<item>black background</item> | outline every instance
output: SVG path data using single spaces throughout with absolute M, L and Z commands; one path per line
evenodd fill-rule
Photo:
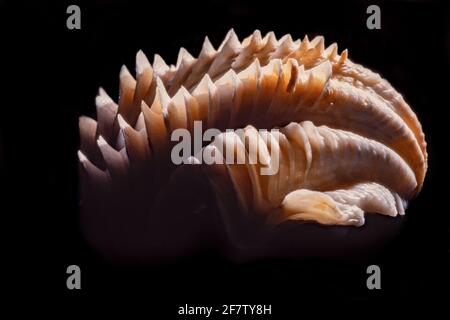
M 99 1 L 4 3 L 0 5 L 1 49 L 3 69 L 3 77 L 0 128 L 0 158 L 1 180 L 4 186 L 1 214 L 6 258 L 1 261 L 8 268 L 4 279 L 12 284 L 8 296 L 24 301 L 24 297 L 41 302 L 40 307 L 48 311 L 62 305 L 74 310 L 82 310 L 84 306 L 100 305 L 102 311 L 119 308 L 130 302 L 129 311 L 144 308 L 148 319 L 176 317 L 177 306 L 186 304 L 209 305 L 259 303 L 272 305 L 273 314 L 280 316 L 294 315 L 298 318 L 307 309 L 313 310 L 317 316 L 347 308 L 367 307 L 367 312 L 397 308 L 403 312 L 428 303 L 441 304 L 448 300 L 448 210 L 449 172 L 446 152 L 450 147 L 448 130 L 449 52 L 449 6 L 447 1 L 391 1 L 377 2 L 355 1 L 341 2 L 301 1 L 281 2 L 219 0 L 204 2 L 147 1 L 138 3 L 105 0 Z M 422 123 L 428 144 L 429 168 L 423 190 L 407 209 L 407 219 L 401 232 L 383 251 L 364 260 L 350 261 L 329 261 L 313 259 L 305 261 L 260 261 L 235 265 L 209 252 L 174 263 L 148 267 L 127 267 L 108 264 L 89 248 L 80 233 L 78 217 L 78 116 L 83 115 L 95 116 L 94 98 L 100 85 L 116 100 L 118 95 L 118 75 L 122 63 L 133 71 L 136 52 L 141 48 L 151 60 L 154 53 L 158 53 L 169 63 L 175 63 L 179 47 L 183 46 L 196 57 L 206 34 L 216 48 L 232 26 L 241 40 L 258 28 L 263 34 L 273 30 L 278 37 L 290 32 L 294 39 L 323 34 L 327 45 L 337 41 L 341 50 L 348 48 L 351 59 L 381 73 L 410 103 Z M 80 265 L 82 272 L 82 291 L 69 291 L 66 287 L 66 267 L 72 264 Z M 378 264 L 382 271 L 382 291 L 369 291 L 366 287 L 366 266 Z M 382 30 L 368 30 L 366 8 L 374 2 L 381 7 Z M 81 30 L 68 30 L 66 9 L 71 3 L 81 6 Z

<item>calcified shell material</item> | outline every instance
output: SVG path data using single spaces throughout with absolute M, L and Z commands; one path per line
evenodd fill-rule
M 211 183 L 228 230 L 241 220 L 266 226 L 279 225 L 287 220 L 313 222 L 325 225 L 343 225 L 360 226 L 365 223 L 365 211 L 390 216 L 404 215 L 407 203 L 421 190 L 427 168 L 426 144 L 421 126 L 415 114 L 399 93 L 382 77 L 349 59 L 347 49 L 339 54 L 336 43 L 325 48 L 323 36 L 293 40 L 289 34 L 277 39 L 272 31 L 262 37 L 258 30 L 240 42 L 232 29 L 216 51 L 207 38 L 196 59 L 182 47 L 175 65 L 167 65 L 158 54 L 151 65 L 143 52 L 139 51 L 136 57 L 136 78 L 124 66 L 120 73 L 120 95 L 117 104 L 101 88 L 96 99 L 97 119 L 80 117 L 81 143 L 79 157 L 91 191 L 107 193 L 121 185 L 131 183 L 148 190 L 148 202 L 156 201 L 160 192 L 170 192 L 170 183 L 184 167 L 191 166 Z M 260 161 L 255 164 L 201 164 L 194 152 L 181 166 L 174 165 L 169 157 L 172 147 L 171 134 L 175 129 L 184 128 L 194 134 L 194 121 L 202 121 L 203 129 L 216 128 L 222 132 L 211 142 L 200 147 L 211 152 L 219 152 L 218 143 L 249 153 L 249 142 L 257 142 L 261 147 L 258 154 Z M 275 175 L 261 175 L 259 169 L 271 165 L 270 150 L 279 150 L 279 169 Z M 243 128 L 244 138 L 225 130 Z M 257 129 L 279 128 L 277 132 L 260 133 Z M 229 201 L 237 202 L 231 207 Z

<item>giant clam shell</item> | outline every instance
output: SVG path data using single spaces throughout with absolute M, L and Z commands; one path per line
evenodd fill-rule
M 426 142 L 418 119 L 401 95 L 381 76 L 350 60 L 346 49 L 339 54 L 336 43 L 325 48 L 323 36 L 294 41 L 289 34 L 277 39 L 272 31 L 262 37 L 258 30 L 240 42 L 232 29 L 216 51 L 207 38 L 196 59 L 182 47 L 175 65 L 168 66 L 158 54 L 151 65 L 143 52 L 139 51 L 136 57 L 136 78 L 123 66 L 120 75 L 120 96 L 117 104 L 101 88 L 96 99 L 97 120 L 80 116 L 80 150 L 78 154 L 81 164 L 83 211 L 88 212 L 83 219 L 84 229 L 90 241 L 103 250 L 123 255 L 145 255 L 155 251 L 177 254 L 208 240 L 219 230 L 226 230 L 223 241 L 240 246 L 251 243 L 254 247 L 266 242 L 268 233 L 280 235 L 279 225 L 310 222 L 323 226 L 317 237 L 331 230 L 333 225 L 359 227 L 365 224 L 366 212 L 392 217 L 405 214 L 406 205 L 421 189 L 427 168 Z M 211 143 L 205 143 L 186 157 L 183 165 L 174 165 L 170 158 L 172 148 L 171 133 L 182 127 L 194 135 L 196 121 L 201 121 L 203 130 L 217 127 L 221 132 Z M 224 157 L 219 146 L 228 146 L 248 158 L 252 141 L 259 146 L 257 163 L 206 165 L 198 155 L 205 151 Z M 278 151 L 278 172 L 272 175 L 261 175 L 259 169 L 273 165 L 272 150 Z M 206 202 L 220 209 L 220 216 L 212 217 L 214 210 L 203 210 Z M 225 130 L 242 128 L 240 135 Z M 263 133 L 256 129 L 280 129 Z

